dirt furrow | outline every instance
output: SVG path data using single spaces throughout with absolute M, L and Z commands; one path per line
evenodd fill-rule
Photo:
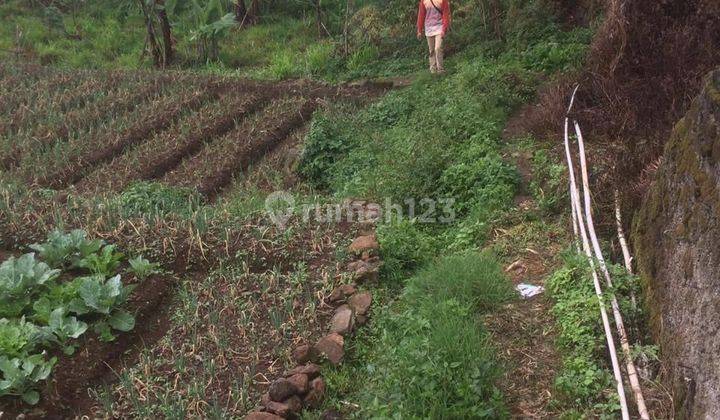
M 118 157 L 108 164 L 98 167 L 90 174 L 75 185 L 76 191 L 84 194 L 100 191 L 119 191 L 134 181 L 155 179 L 178 166 L 183 160 L 198 153 L 204 146 L 233 129 L 239 121 L 261 108 L 270 99 L 245 92 L 232 92 L 224 95 L 219 101 L 205 105 L 195 114 L 179 121 L 172 127 L 160 133 L 131 151 Z
M 60 189 L 79 182 L 91 168 L 109 161 L 120 155 L 128 149 L 144 141 L 154 134 L 167 128 L 187 112 L 196 110 L 204 103 L 218 98 L 225 85 L 217 83 L 200 92 L 192 93 L 189 99 L 169 104 L 168 107 L 159 112 L 151 112 L 145 117 L 108 141 L 104 142 L 108 146 L 94 150 L 90 150 L 85 153 L 75 156 L 59 170 L 37 180 L 38 185 L 51 188 Z M 92 143 L 99 145 L 104 143 L 99 139 Z
M 233 175 L 243 171 L 250 165 L 261 158 L 275 147 L 293 131 L 307 122 L 317 107 L 317 100 L 313 99 L 301 101 L 296 99 L 269 105 L 263 113 L 260 121 L 250 120 L 223 138 L 214 142 L 211 148 L 204 149 L 202 153 L 185 162 L 174 171 L 169 173 L 163 178 L 163 182 L 178 186 L 193 187 L 211 200 L 232 181 Z
M 308 99 L 298 111 L 294 112 L 276 126 L 271 129 L 256 142 L 249 142 L 241 144 L 234 154 L 238 159 L 228 160 L 212 174 L 208 174 L 198 188 L 199 192 L 210 200 L 214 199 L 221 190 L 231 183 L 233 176 L 243 170 L 272 150 L 296 129 L 302 127 L 312 116 L 313 112 L 317 109 L 318 103 L 316 99 Z

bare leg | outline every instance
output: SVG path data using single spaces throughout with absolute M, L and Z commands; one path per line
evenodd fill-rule
M 438 69 L 437 67 L 436 50 L 436 43 L 435 41 L 437 37 L 428 36 L 427 39 L 429 49 L 429 53 L 430 73 L 436 73 Z
M 445 71 L 444 68 L 443 42 L 443 36 L 439 35 L 435 37 L 435 43 L 434 48 L 435 46 L 434 56 L 435 54 L 437 72 L 442 73 Z

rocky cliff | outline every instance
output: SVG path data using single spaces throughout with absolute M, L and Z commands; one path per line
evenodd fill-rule
M 689 112 L 676 126 L 670 140 L 666 145 L 663 162 L 635 220 L 633 242 L 635 246 L 639 271 L 646 285 L 648 306 L 652 317 L 652 322 L 669 374 L 667 379 L 674 393 L 678 418 L 715 418 L 720 412 L 720 70 L 716 70 L 707 77 L 702 93 L 694 102 Z

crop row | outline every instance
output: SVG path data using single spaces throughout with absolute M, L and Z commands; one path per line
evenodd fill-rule
M 178 166 L 183 160 L 196 154 L 209 143 L 233 129 L 239 121 L 260 109 L 270 98 L 262 93 L 242 92 L 232 89 L 215 102 L 206 104 L 195 113 L 178 121 L 166 130 L 158 133 L 149 140 L 105 165 L 99 167 L 74 186 L 80 192 L 121 190 L 135 180 L 150 180 L 155 179 Z
M 118 81 L 116 88 L 110 91 L 103 91 L 99 80 L 93 80 L 84 83 L 68 95 L 47 96 L 33 106 L 32 110 L 24 108 L 21 114 L 19 109 L 14 119 L 9 120 L 5 126 L 0 128 L 0 160 L 3 169 L 10 169 L 19 164 L 23 155 L 30 150 L 38 151 L 55 142 L 65 141 L 70 133 L 75 130 L 90 126 L 105 114 L 113 109 L 113 103 L 136 90 L 136 84 L 127 82 L 123 83 Z
M 139 110 L 133 114 L 134 118 L 127 127 L 121 130 L 114 129 L 97 131 L 94 136 L 73 142 L 64 152 L 64 159 L 58 161 L 56 157 L 50 161 L 55 164 L 44 174 L 40 176 L 31 175 L 30 179 L 41 186 L 58 189 L 64 188 L 81 180 L 89 170 L 98 165 L 109 161 L 146 140 L 154 134 L 166 129 L 183 116 L 200 108 L 205 102 L 217 100 L 224 86 L 220 83 L 215 83 L 203 88 L 197 88 L 180 92 L 177 97 L 173 95 L 161 98 L 144 109 Z
M 104 96 L 116 89 L 122 88 L 126 80 L 121 74 L 113 73 L 107 79 L 93 78 L 83 81 L 78 85 L 69 84 L 59 91 L 39 95 L 33 103 L 20 105 L 12 112 L 0 129 L 0 134 L 17 132 L 20 128 L 27 129 L 37 122 L 47 120 L 55 114 L 61 115 L 66 112 L 75 109 Z M 105 86 L 112 86 L 112 90 L 106 91 Z
M 243 171 L 275 147 L 296 129 L 302 126 L 309 120 L 317 106 L 317 100 L 294 98 L 276 102 L 267 107 L 260 121 L 249 119 L 239 127 L 216 141 L 192 158 L 185 161 L 175 170 L 169 173 L 163 178 L 163 182 L 174 185 L 192 187 L 211 200 L 223 189 L 232 182 L 233 176 Z

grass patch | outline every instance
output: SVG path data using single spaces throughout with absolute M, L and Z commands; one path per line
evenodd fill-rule
M 329 373 L 330 390 L 340 390 L 343 399 L 358 402 L 361 408 L 355 415 L 359 418 L 396 418 L 402 412 L 402 418 L 501 418 L 505 413 L 500 394 L 493 384 L 500 370 L 487 334 L 478 317 L 509 298 L 511 291 L 499 265 L 491 255 L 472 252 L 443 258 L 422 270 L 408 281 L 404 291 L 397 301 L 375 310 L 372 327 L 368 333 L 359 337 L 356 348 L 355 362 L 346 369 Z M 365 378 L 362 383 L 357 383 L 357 378 Z

